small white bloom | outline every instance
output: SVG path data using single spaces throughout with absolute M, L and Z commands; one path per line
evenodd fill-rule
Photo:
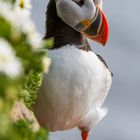
M 10 77 L 12 78 L 16 78 L 16 77 L 20 76 L 20 75 L 22 71 L 22 67 L 19 59 L 15 57 L 15 54 L 10 44 L 4 39 L 0 38 L 0 73 L 4 73 Z
M 22 27 L 22 31 L 26 34 L 28 35 L 33 32 L 36 32 L 36 28 L 34 23 L 32 23 L 34 22 L 28 19 L 25 24 L 25 20 L 23 26 Z
M 47 57 L 44 57 L 43 60 L 43 69 L 44 73 L 48 73 L 50 65 L 51 65 L 51 59 Z
M 29 34 L 28 37 L 28 41 L 30 45 L 31 45 L 33 50 L 35 51 L 42 48 L 43 44 L 42 46 L 42 40 L 41 35 L 37 32 L 33 32 Z
M 20 0 L 17 0 L 14 7 L 8 3 L 3 1 L 0 1 L 0 16 L 1 16 L 7 20 L 12 26 L 13 33 L 14 32 L 18 32 L 16 33 L 20 34 L 24 33 L 27 37 L 27 40 L 25 41 L 29 41 L 28 42 L 32 47 L 32 49 L 36 51 L 38 49 L 42 48 L 43 44 L 42 46 L 42 41 L 40 40 L 42 40 L 41 36 L 37 31 L 34 23 L 31 19 L 30 17 L 30 13 L 29 10 L 26 10 L 26 7 L 30 8 L 29 4 L 30 6 L 30 0 L 25 0 L 25 8 L 20 8 L 19 5 Z
M 7 17 L 5 18 L 9 17 L 10 12 L 9 14 L 9 12 L 11 8 L 11 5 L 6 3 L 7 2 L 1 1 L 0 2 L 0 16 Z
M 24 10 L 19 7 L 16 7 L 12 10 L 11 11 L 9 17 L 6 18 L 12 25 L 14 27 L 18 30 L 26 34 L 32 31 L 33 30 L 35 30 L 35 26 L 33 22 L 32 22 L 30 18 L 30 14 L 29 12 Z
M 20 6 L 21 2 L 23 2 L 23 6 L 25 6 L 23 8 L 27 9 L 31 9 L 32 8 L 31 1 L 32 0 L 16 0 L 15 4 L 17 7 Z

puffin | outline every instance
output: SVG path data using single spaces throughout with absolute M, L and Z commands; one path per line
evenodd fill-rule
M 43 80 L 33 107 L 34 114 L 38 121 L 41 126 L 45 128 L 51 132 L 68 130 L 77 127 L 81 132 L 82 140 L 88 140 L 89 133 L 92 127 L 94 127 L 107 113 L 107 108 L 102 107 L 110 89 L 112 81 L 112 74 L 107 65 L 104 59 L 99 55 L 93 52 L 91 47 L 87 39 L 88 38 L 98 43 L 104 47 L 108 39 L 108 32 L 109 32 L 107 20 L 103 12 L 102 7 L 102 0 L 50 0 L 47 7 L 46 18 L 46 32 L 44 38 L 46 40 L 53 37 L 54 42 L 52 47 L 47 50 L 47 56 L 51 58 L 51 65 L 49 69 L 49 72 L 44 74 Z

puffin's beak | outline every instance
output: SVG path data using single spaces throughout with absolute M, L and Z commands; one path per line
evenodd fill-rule
M 86 36 L 91 39 L 103 45 L 104 47 L 108 39 L 108 35 L 109 31 L 108 24 L 105 16 L 101 9 L 98 7 L 97 6 L 96 15 L 93 20 L 89 21 L 90 20 L 84 20 L 79 23 L 81 24 L 78 24 L 76 28 L 80 31 Z

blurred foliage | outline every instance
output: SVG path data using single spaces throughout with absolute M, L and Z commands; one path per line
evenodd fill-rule
M 15 6 L 15 0 L 3 0 L 5 1 L 0 0 L 0 48 L 2 52 L 0 54 L 0 140 L 47 140 L 48 136 L 48 132 L 41 128 L 36 132 L 32 130 L 30 126 L 32 122 L 25 119 L 24 120 L 20 120 L 16 122 L 12 121 L 10 116 L 10 112 L 16 100 L 19 100 L 25 103 L 25 104 L 30 110 L 37 96 L 37 92 L 40 86 L 42 80 L 44 67 L 49 67 L 49 62 L 44 66 L 43 60 L 46 56 L 46 52 L 44 51 L 47 45 L 51 47 L 53 43 L 52 39 L 44 43 L 43 43 L 39 37 L 38 33 L 35 28 L 29 29 L 28 24 L 34 25 L 30 19 L 29 13 L 27 18 L 24 22 L 24 14 L 22 15 L 22 10 L 17 12 L 13 12 L 16 8 L 20 8 Z M 20 14 L 23 16 L 23 22 L 18 28 L 15 22 L 20 22 L 12 19 L 19 18 Z M 13 26 L 13 20 L 15 23 Z M 14 56 L 10 56 L 11 53 Z M 21 26 L 25 26 L 24 28 Z M 29 19 L 29 21 L 26 20 Z

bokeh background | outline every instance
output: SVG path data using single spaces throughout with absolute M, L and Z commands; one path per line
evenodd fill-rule
M 110 35 L 109 40 L 105 48 L 101 47 L 90 40 L 93 50 L 103 56 L 107 62 L 111 70 L 114 74 L 113 80 L 113 84 L 108 97 L 104 104 L 109 110 L 108 114 L 92 131 L 89 140 L 140 140 L 140 15 L 139 17 L 140 11 L 140 0 L 105 0 L 104 3 L 104 11 L 108 20 L 110 28 Z M 43 36 L 45 29 L 45 13 L 48 1 L 49 0 L 33 0 L 33 12 L 32 17 L 36 24 L 38 29 Z M 81 139 L 79 131 L 76 129 L 66 131 L 64 132 L 60 132 L 50 133 L 50 140 L 76 140 Z

